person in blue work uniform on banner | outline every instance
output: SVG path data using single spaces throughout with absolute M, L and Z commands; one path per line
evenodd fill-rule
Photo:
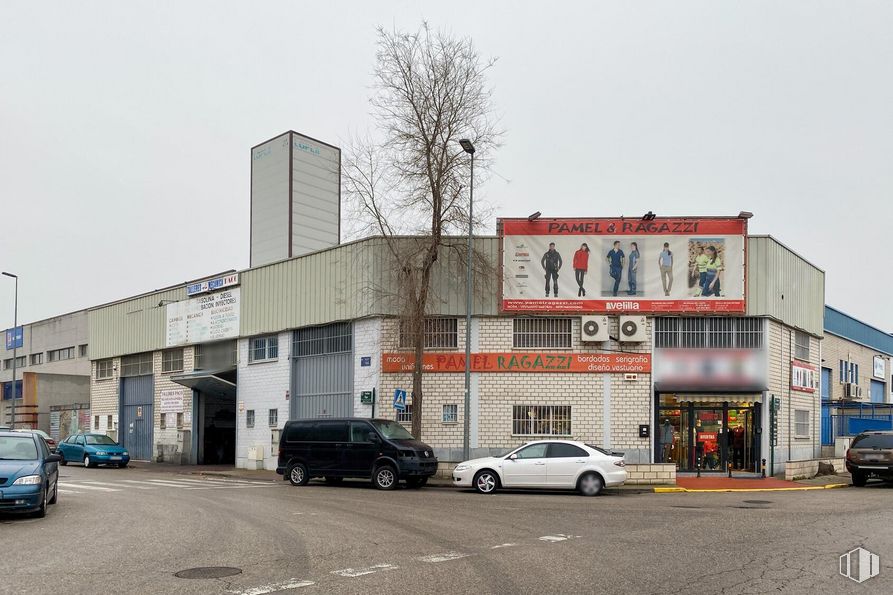
M 633 296 L 637 295 L 637 275 L 640 255 L 637 242 L 631 242 L 629 257 L 628 280 L 628 295 Z
M 625 255 L 621 248 L 619 241 L 614 241 L 612 250 L 607 253 L 606 258 L 609 264 L 609 271 L 610 277 L 614 279 L 612 294 L 616 298 L 620 286 L 625 259 Z

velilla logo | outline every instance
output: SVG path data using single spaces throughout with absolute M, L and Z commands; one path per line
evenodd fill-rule
M 606 310 L 639 310 L 640 306 L 638 302 L 606 302 Z

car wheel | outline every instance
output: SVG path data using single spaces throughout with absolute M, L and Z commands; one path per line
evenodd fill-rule
M 48 504 L 56 504 L 58 496 L 58 483 L 55 483 L 54 485 L 52 497 L 49 499 Z
M 41 503 L 40 508 L 33 514 L 37 518 L 44 518 L 47 513 L 47 507 L 48 503 L 47 496 L 47 491 L 46 487 L 41 494 Z
M 83 461 L 84 468 L 85 467 L 93 467 L 94 465 L 91 461 L 89 455 L 85 455 Z
M 585 496 L 597 496 L 601 491 L 603 487 L 603 482 L 601 478 L 598 474 L 592 472 L 588 472 L 581 477 L 578 483 L 578 488 L 581 494 Z
M 482 470 L 475 475 L 473 483 L 475 489 L 478 493 L 485 494 L 490 494 L 496 491 L 499 485 L 499 479 L 496 473 L 490 470 Z
M 65 458 L 63 453 L 60 452 L 58 453 L 61 458 L 60 462 L 60 465 L 65 466 L 67 465 L 67 461 Z
M 126 463 L 119 463 L 118 466 L 119 468 L 123 468 L 122 469 L 127 467 L 128 463 L 124 462 Z
M 411 478 L 406 481 L 408 487 L 412 489 L 418 489 L 426 485 L 428 479 L 426 476 L 421 478 Z
M 398 483 L 397 471 L 390 465 L 383 465 L 376 468 L 373 477 L 373 484 L 377 489 L 386 490 L 394 489 Z
M 325 479 L 326 483 L 333 484 L 338 484 L 342 483 L 343 479 L 342 477 L 326 476 Z
M 290 483 L 295 486 L 303 486 L 307 484 L 309 480 L 309 475 L 307 467 L 301 463 L 297 463 L 290 467 L 287 474 Z
M 858 487 L 863 487 L 867 484 L 868 475 L 865 473 L 856 471 L 852 473 L 852 485 Z

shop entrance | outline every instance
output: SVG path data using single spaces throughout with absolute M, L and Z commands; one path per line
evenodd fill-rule
M 759 414 L 760 404 L 755 399 L 718 401 L 723 398 L 736 399 L 735 395 L 693 399 L 680 398 L 676 395 L 658 395 L 655 461 L 663 463 L 675 463 L 679 471 L 709 471 L 724 472 L 730 463 L 733 470 L 755 472 L 759 471 Z

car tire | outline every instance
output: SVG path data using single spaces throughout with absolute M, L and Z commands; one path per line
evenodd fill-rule
M 54 485 L 52 497 L 49 499 L 48 504 L 49 504 L 53 505 L 57 503 L 58 495 L 58 483 L 55 483 Z
M 498 489 L 500 484 L 498 475 L 494 471 L 487 469 L 479 471 L 474 477 L 473 486 L 477 492 L 483 494 L 492 494 Z
M 854 471 L 852 474 L 852 485 L 856 487 L 863 487 L 867 484 L 868 475 L 863 472 Z
M 287 473 L 287 477 L 290 483 L 294 486 L 305 486 L 309 480 L 309 473 L 307 467 L 302 463 L 296 463 L 288 468 Z
M 48 503 L 47 496 L 47 489 L 45 488 L 41 494 L 41 504 L 37 511 L 34 512 L 34 517 L 39 518 L 44 518 L 47 513 L 47 507 Z
M 128 465 L 128 463 L 119 463 L 117 467 L 122 469 L 127 467 Z
M 428 477 L 423 477 L 421 478 L 411 478 L 406 480 L 407 487 L 411 489 L 418 489 L 422 487 L 427 484 Z
M 591 472 L 587 472 L 578 479 L 578 491 L 583 495 L 589 497 L 596 496 L 600 494 L 604 486 L 602 479 L 597 473 Z
M 325 482 L 329 484 L 335 485 L 339 484 L 343 482 L 343 477 L 327 476 L 325 478 Z
M 95 464 L 91 462 L 89 455 L 84 455 L 83 463 L 84 467 L 90 468 L 95 466 Z
M 373 476 L 373 484 L 377 489 L 384 490 L 391 490 L 396 488 L 398 484 L 398 477 L 396 469 L 393 466 L 386 464 L 376 467 Z
M 68 463 L 66 459 L 65 458 L 63 453 L 60 452 L 58 453 L 61 458 L 59 464 L 63 466 L 67 466 Z

